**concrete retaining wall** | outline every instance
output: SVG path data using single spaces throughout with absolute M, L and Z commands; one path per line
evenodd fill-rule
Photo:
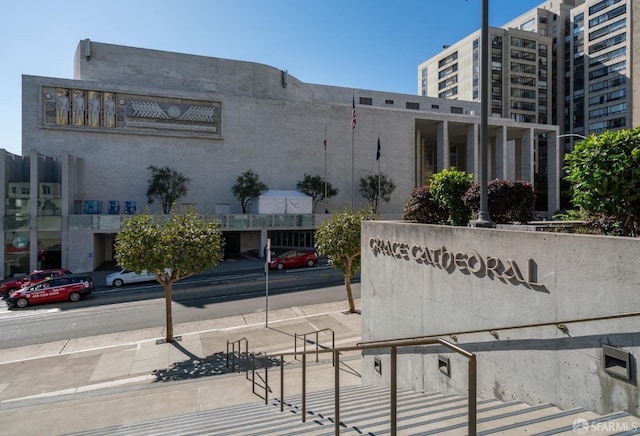
M 640 311 L 640 243 L 639 239 L 505 230 L 465 228 L 381 221 L 362 223 L 362 341 L 429 335 L 439 335 L 456 343 L 448 334 L 454 333 L 459 346 L 478 355 L 478 393 L 481 398 L 519 399 L 532 404 L 550 402 L 564 408 L 579 406 L 601 413 L 623 410 L 639 416 L 640 395 L 637 388 L 636 359 L 640 352 L 639 317 L 568 323 L 566 333 L 555 325 L 468 334 L 459 332 L 581 319 Z M 428 347 L 416 353 L 399 352 L 399 385 L 407 388 L 467 393 L 467 365 L 465 359 L 440 348 Z M 363 367 L 365 382 L 388 384 L 388 352 L 367 353 Z M 611 375 L 603 369 L 605 360 L 612 369 L 629 368 L 630 379 Z M 603 358 L 603 345 L 614 347 L 624 354 L 615 358 Z M 450 377 L 440 372 L 438 355 L 449 359 Z M 373 368 L 376 357 L 382 365 L 381 375 Z M 626 356 L 630 359 L 629 365 L 619 361 Z

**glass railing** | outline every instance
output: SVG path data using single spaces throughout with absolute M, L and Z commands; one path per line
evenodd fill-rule
M 226 231 L 237 230 L 284 229 L 315 229 L 333 216 L 329 214 L 229 214 L 227 215 L 208 215 L 207 217 L 218 223 Z M 118 232 L 129 215 L 103 214 L 94 215 L 88 214 L 69 215 L 68 224 L 69 230 L 94 230 Z M 61 217 L 38 217 L 38 228 L 42 225 L 48 228 L 43 230 L 60 230 L 62 223 Z M 398 214 L 378 215 L 379 220 L 401 220 L 402 216 Z M 9 219 L 12 217 L 5 217 L 5 229 L 14 229 L 18 225 Z M 20 222 L 28 229 L 29 221 Z
M 208 218 L 213 220 L 219 224 L 224 230 L 234 230 L 288 228 L 315 229 L 319 223 L 324 222 L 329 215 L 299 215 L 287 214 L 277 215 L 255 214 L 231 214 L 227 215 L 209 215 Z M 74 230 L 83 229 L 106 230 L 118 231 L 128 216 L 128 215 L 82 215 L 69 215 L 69 229 Z

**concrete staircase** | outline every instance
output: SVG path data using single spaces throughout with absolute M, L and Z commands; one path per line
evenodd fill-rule
M 281 412 L 279 398 L 272 398 L 267 405 L 258 400 L 248 404 L 137 423 L 120 425 L 79 433 L 86 436 L 119 435 L 123 436 L 200 435 L 232 436 L 283 435 L 334 435 L 334 391 L 330 389 L 307 394 L 307 415 L 305 424 L 301 418 L 301 395 L 288 397 Z M 478 401 L 478 435 L 493 434 L 519 435 L 525 434 L 555 435 L 598 434 L 640 434 L 635 428 L 640 424 L 639 419 L 625 413 L 616 413 L 603 416 L 581 409 L 561 410 L 549 404 L 531 406 L 518 401 L 504 402 L 494 399 Z M 467 435 L 467 399 L 461 396 L 409 391 L 398 391 L 398 417 L 397 430 L 400 435 L 426 435 L 430 434 Z M 340 388 L 341 435 L 378 435 L 389 434 L 389 389 L 381 387 L 364 385 L 353 385 Z M 573 427 L 579 424 L 586 427 Z

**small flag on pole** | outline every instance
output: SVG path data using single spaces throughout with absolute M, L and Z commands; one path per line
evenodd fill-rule
M 326 148 L 327 144 L 327 140 L 325 139 L 324 139 L 323 143 L 324 145 L 325 150 Z
M 377 149 L 376 160 L 378 161 L 380 159 L 381 155 L 381 146 L 380 139 L 378 136 Z
M 355 130 L 356 124 L 357 126 L 356 115 L 355 100 L 355 96 L 353 96 L 352 99 L 352 116 L 351 121 L 352 131 Z

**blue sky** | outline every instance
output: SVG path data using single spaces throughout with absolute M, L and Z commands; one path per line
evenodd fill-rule
M 480 28 L 482 0 L 183 0 L 113 0 L 101 2 L 79 1 L 22 0 L 5 2 L 0 10 L 0 83 L 3 100 L 0 106 L 0 148 L 21 155 L 21 78 L 22 74 L 72 79 L 73 58 L 78 41 L 85 39 L 106 43 L 263 63 L 284 70 L 304 82 L 410 94 L 417 94 L 417 65 L 440 52 L 443 45 L 455 42 Z M 500 26 L 540 4 L 544 0 L 489 0 L 489 25 Z

